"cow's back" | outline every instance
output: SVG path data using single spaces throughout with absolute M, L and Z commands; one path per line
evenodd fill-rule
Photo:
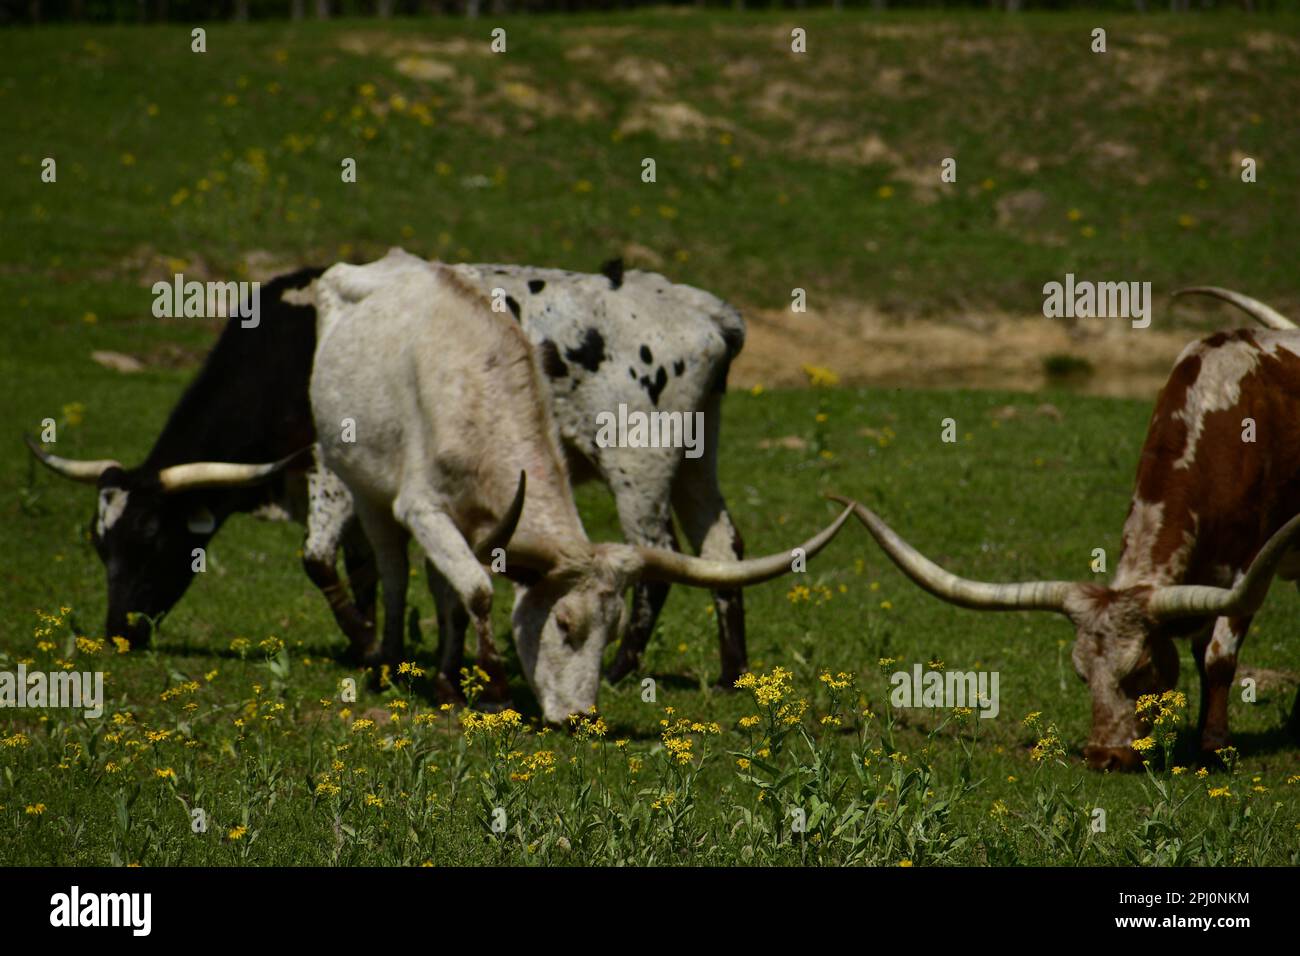
M 597 456 L 593 410 L 616 411 L 621 403 L 630 411 L 695 411 L 704 407 L 710 393 L 723 392 L 730 363 L 744 345 L 745 329 L 740 312 L 720 298 L 694 287 L 673 283 L 661 275 L 637 270 L 610 275 L 492 264 L 451 267 L 489 299 L 500 288 L 510 314 L 519 322 L 534 347 L 564 442 L 594 461 Z
M 1124 551 L 1116 581 L 1117 587 L 1140 578 L 1155 583 L 1231 584 L 1234 571 L 1246 565 L 1267 538 L 1300 510 L 1300 332 L 1242 330 L 1209 335 L 1185 347 L 1157 400 L 1143 448 L 1124 538 Z
M 328 461 L 355 492 L 385 503 L 416 486 L 465 509 L 467 525 L 482 517 L 470 514 L 478 497 L 509 501 L 520 469 L 538 476 L 559 470 L 556 438 L 526 338 L 509 317 L 494 314 L 477 291 L 446 268 L 393 249 L 383 260 L 363 266 L 336 265 L 314 285 L 319 339 L 311 385 L 311 401 L 320 439 Z M 355 440 L 344 439 L 347 422 L 353 423 Z
M 241 462 L 269 461 L 282 458 L 312 443 L 313 435 L 307 392 L 315 343 L 315 312 L 309 307 L 283 301 L 286 291 L 307 287 L 322 270 L 306 269 L 276 279 L 261 289 L 259 319 L 256 327 L 244 328 L 239 318 L 231 318 L 199 371 L 174 408 L 143 466 L 155 469 L 185 462 L 211 460 Z

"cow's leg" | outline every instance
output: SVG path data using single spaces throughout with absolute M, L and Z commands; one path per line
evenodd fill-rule
M 396 666 L 401 660 L 404 644 L 404 620 L 409 571 L 408 545 L 409 537 L 407 530 L 384 509 L 359 500 L 356 505 L 364 531 L 374 550 L 383 591 L 384 616 L 381 646 L 367 655 L 366 662 L 375 667 L 377 675 L 383 665 Z
M 348 589 L 337 574 L 337 553 L 349 527 L 356 525 L 352 498 L 347 489 L 333 473 L 319 466 L 308 473 L 308 495 L 307 532 L 303 547 L 303 567 L 309 578 L 324 595 L 338 625 L 349 640 L 348 656 L 358 662 L 371 651 L 374 640 L 373 618 L 363 614 L 348 594 Z
M 358 520 L 354 519 L 348 523 L 344 530 L 342 544 L 348 585 L 359 614 L 373 627 L 378 579 L 374 553 Z
M 698 457 L 684 457 L 672 487 L 673 506 L 685 534 L 696 552 L 705 558 L 742 560 L 744 552 L 744 543 L 729 514 L 718 481 L 717 458 L 720 423 L 720 394 L 712 393 L 704 404 L 704 426 L 703 443 Z M 742 590 L 720 590 L 713 593 L 718 626 L 721 667 L 718 687 L 730 689 L 748 667 Z
M 672 526 L 670 492 L 679 449 L 611 449 L 602 464 L 609 486 L 613 490 L 622 530 L 628 543 L 674 550 L 677 546 Z M 633 603 L 628 625 L 625 629 L 615 659 L 606 672 L 606 678 L 613 684 L 637 669 L 669 592 L 669 585 L 662 582 L 640 582 L 633 587 Z
M 490 699 L 505 701 L 509 695 L 504 669 L 496 650 L 491 628 L 491 608 L 493 591 L 491 579 L 450 517 L 416 496 L 400 496 L 393 509 L 398 520 L 413 533 L 431 563 L 448 585 L 470 617 L 477 635 L 479 662 L 491 679 Z
M 1252 616 L 1232 618 L 1218 618 L 1208 641 L 1194 645 L 1193 650 L 1202 681 L 1201 708 L 1198 724 L 1202 757 L 1208 760 L 1220 749 L 1229 745 L 1228 705 L 1234 681 L 1239 650 L 1248 632 Z
M 438 623 L 438 647 L 436 653 L 438 664 L 438 698 L 444 702 L 463 699 L 459 689 L 459 671 L 463 664 L 463 653 L 465 632 L 469 624 L 469 617 L 458 594 L 451 584 L 437 569 L 431 561 L 426 560 L 425 565 L 428 588 L 434 600 Z

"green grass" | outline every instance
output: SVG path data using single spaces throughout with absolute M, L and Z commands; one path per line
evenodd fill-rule
M 11 862 L 416 862 L 559 861 L 710 862 L 844 858 L 847 849 L 773 844 L 746 827 L 733 832 L 739 810 L 764 811 L 726 753 L 745 749 L 738 719 L 755 711 L 747 695 L 707 691 L 718 665 L 707 595 L 675 588 L 645 663 L 657 682 L 657 702 L 645 703 L 637 684 L 602 689 L 601 714 L 628 749 L 603 757 L 560 735 L 516 747 L 556 751 L 561 771 L 529 784 L 509 813 L 527 814 L 521 842 L 492 843 L 478 824 L 478 771 L 490 765 L 474 744 L 458 759 L 458 737 L 446 728 L 383 727 L 374 739 L 411 733 L 419 754 L 387 752 L 320 705 L 349 673 L 329 657 L 342 646 L 321 600 L 297 569 L 298 529 L 237 518 L 213 544 L 208 572 L 169 618 L 155 650 L 107 659 L 111 711 L 131 711 L 140 726 L 175 731 L 174 739 L 137 750 L 107 739 L 112 723 L 20 713 L 0 725 L 29 735 L 31 746 L 0 750 L 6 772 L 0 785 L 0 860 Z M 820 493 L 833 489 L 862 496 L 933 557 L 973 576 L 1088 578 L 1093 547 L 1105 547 L 1113 567 L 1146 404 L 1053 396 L 1064 420 L 1036 415 L 1021 397 L 1022 417 L 995 425 L 990 413 L 1013 398 L 987 393 L 832 391 L 732 395 L 728 400 L 723 484 L 753 553 L 783 548 L 829 516 Z M 966 750 L 949 727 L 928 738 L 946 715 L 927 711 L 896 712 L 895 745 L 917 765 L 928 747 L 936 795 L 966 779 L 972 784 L 934 833 L 966 834 L 970 841 L 949 852 L 869 846 L 868 862 L 1062 862 L 1062 849 L 1012 820 L 1009 836 L 990 813 L 996 801 L 1031 822 L 1050 784 L 1075 788 L 1078 807 L 1106 809 L 1108 830 L 1080 852 L 1082 862 L 1147 860 L 1136 833 L 1154 803 L 1143 777 L 1091 774 L 1078 758 L 1090 721 L 1088 695 L 1068 665 L 1069 625 L 1049 615 L 972 613 L 937 603 L 900 577 L 861 530 L 850 527 L 794 583 L 825 586 L 834 594 L 826 603 L 790 601 L 788 581 L 752 589 L 746 596 L 753 667 L 790 667 L 800 695 L 813 696 L 822 670 L 855 672 L 864 696 L 841 709 L 853 727 L 865 705 L 887 716 L 879 658 L 1000 672 L 1001 715 L 978 722 L 979 740 Z M 92 509 L 86 491 L 40 475 L 35 505 L 18 510 L 26 465 L 11 459 L 5 472 L 7 568 L 0 599 L 8 610 L 0 668 L 34 652 L 32 607 L 73 606 L 74 633 L 95 633 L 103 609 L 102 570 L 77 529 Z M 1193 798 L 1178 814 L 1176 832 L 1190 844 L 1205 826 L 1223 862 L 1292 863 L 1300 752 L 1283 731 L 1294 688 L 1287 686 L 1230 709 L 1241 760 L 1230 789 L 1253 823 L 1229 832 L 1229 801 L 1206 795 L 1229 778 L 1174 778 Z M 649 805 L 659 796 L 660 729 L 665 709 L 724 728 L 693 784 L 697 815 L 676 844 Z M 646 762 L 639 782 L 626 785 L 627 806 L 649 814 L 642 830 L 598 823 L 581 844 L 556 820 L 598 819 L 591 806 L 575 808 L 568 755 L 624 766 L 628 752 Z M 1298 605 L 1292 589 L 1276 589 L 1242 653 L 1246 666 L 1300 671 L 1300 652 L 1288 629 Z M 1020 719 L 1035 710 L 1058 727 L 1067 755 L 1061 764 L 1037 765 L 1028 752 L 1037 737 Z M 312 790 L 342 742 L 353 745 L 338 758 L 368 772 L 345 785 L 342 808 Z M 203 807 L 221 827 L 249 826 L 255 843 L 193 837 L 184 805 Z M 618 534 L 607 493 L 588 486 L 580 499 L 594 537 Z M 285 711 L 239 729 L 255 684 Z M 431 604 L 418 586 L 411 593 L 425 620 L 426 644 L 410 655 L 431 668 Z M 759 450 L 762 437 L 791 434 L 806 438 L 809 451 Z M 288 644 L 278 675 L 255 646 L 272 634 Z M 848 780 L 851 735 L 822 735 Z M 139 789 L 129 829 L 116 825 L 115 803 Z M 527 713 L 536 713 L 512 655 L 516 702 Z M 364 692 L 352 712 L 372 718 L 387 702 Z M 159 694 L 192 679 L 200 692 L 164 703 Z M 605 773 L 587 799 L 597 806 L 620 775 Z M 939 421 L 956 417 L 961 442 L 942 444 Z M 1182 690 L 1196 697 L 1195 671 L 1184 647 Z M 1186 733 L 1174 762 L 1188 764 L 1195 741 Z M 895 433 L 885 444 L 857 433 L 865 426 Z M 254 644 L 247 661 L 229 648 L 237 636 Z M 503 592 L 496 629 L 509 645 Z M 170 766 L 180 777 L 175 785 L 154 775 Z M 363 806 L 367 792 L 386 801 L 383 809 Z M 23 811 L 38 802 L 49 808 L 39 820 Z M 1262 821 L 1277 801 L 1282 815 L 1271 826 Z M 1186 851 L 1192 861 L 1207 862 L 1209 851 Z M 422 690 L 411 699 L 431 710 Z M 108 760 L 125 769 L 104 774 Z
M 1067 272 L 1150 280 L 1158 294 L 1190 282 L 1215 282 L 1295 304 L 1288 254 L 1300 234 L 1295 195 L 1300 139 L 1290 106 L 1300 94 L 1292 17 L 1203 16 L 1174 18 L 1076 14 L 1009 18 L 953 12 L 876 17 L 801 11 L 796 20 L 810 31 L 807 55 L 788 52 L 794 16 L 648 13 L 622 17 L 506 18 L 508 53 L 487 53 L 487 25 L 453 20 L 397 20 L 383 32 L 373 23 L 212 25 L 206 54 L 192 54 L 184 27 L 66 28 L 0 33 L 8 74 L 0 89 L 0 129 L 7 172 L 0 180 L 7 278 L 30 290 L 34 312 L 58 311 L 50 287 L 70 285 L 113 327 L 140 313 L 131 253 L 149 250 L 230 276 L 254 249 L 300 261 L 372 256 L 399 242 L 415 252 L 465 260 L 525 261 L 588 269 L 635 242 L 681 278 L 748 305 L 782 305 L 797 286 L 814 297 L 878 302 L 902 314 L 988 306 L 1035 312 L 1043 282 Z M 687 107 L 703 124 L 700 134 L 632 131 L 651 103 Z M 422 81 L 396 71 L 402 56 L 431 61 L 445 78 Z M 1237 152 L 1259 160 L 1259 182 L 1241 184 Z M 1090 53 L 1089 33 L 1099 22 L 1109 29 L 1109 53 Z M 48 155 L 58 160 L 58 185 L 39 184 L 39 162 Z M 958 183 L 940 188 L 939 163 L 958 159 Z M 358 160 L 358 183 L 339 180 L 344 156 Z M 639 180 L 644 157 L 657 160 L 657 183 Z
M 85 420 L 60 432 L 62 453 L 139 461 L 193 370 L 159 361 L 127 377 L 89 362 L 95 348 L 160 357 L 207 347 L 213 324 L 149 318 L 149 270 L 237 274 L 251 249 L 289 263 L 372 257 L 393 243 L 430 256 L 589 268 L 633 241 L 659 257 L 665 271 L 749 306 L 782 303 L 793 285 L 910 312 L 951 313 L 959 302 L 1032 310 L 1043 278 L 1069 270 L 1173 284 L 1212 280 L 1287 304 L 1289 251 L 1296 247 L 1296 70 L 1281 46 L 1234 60 L 1249 32 L 1295 33 L 1293 20 L 1236 17 L 1110 18 L 1110 60 L 1085 52 L 1094 16 L 798 16 L 813 32 L 807 61 L 782 52 L 790 17 L 646 13 L 629 17 L 508 20 L 510 54 L 413 51 L 455 68 L 453 79 L 423 83 L 394 72 L 391 58 L 340 50 L 341 38 L 373 33 L 373 24 L 214 26 L 207 56 L 191 55 L 182 29 L 63 29 L 1 32 L 0 141 L 8 171 L 0 180 L 0 377 L 10 445 L 0 461 L 0 671 L 35 652 L 35 609 L 73 608 L 52 655 L 106 667 L 112 712 L 132 712 L 136 731 L 53 712 L 5 714 L 0 738 L 30 741 L 0 749 L 0 863 L 826 862 L 1294 862 L 1300 751 L 1282 729 L 1295 691 L 1290 684 L 1230 709 L 1240 760 L 1226 799 L 1206 795 L 1230 778 L 1099 776 L 1081 767 L 1090 704 L 1068 663 L 1069 624 L 1052 616 L 975 614 L 937 603 L 900 577 L 859 527 L 848 527 L 798 582 L 831 589 L 829 602 L 791 602 L 788 579 L 746 595 L 753 667 L 786 667 L 818 717 L 830 706 L 819 673 L 853 671 L 862 696 L 843 703 L 845 733 L 806 720 L 815 748 L 791 738 L 776 763 L 808 771 L 761 801 L 730 755 L 750 746 L 738 720 L 756 710 L 747 695 L 707 691 L 718 665 L 707 595 L 675 588 L 645 663 L 659 694 L 651 705 L 633 683 L 602 690 L 606 748 L 553 735 L 517 748 L 555 750 L 559 770 L 513 788 L 490 751 L 445 725 L 407 729 L 414 743 L 395 752 L 381 745 L 403 727 L 353 731 L 338 718 L 341 638 L 298 564 L 299 528 L 234 519 L 212 545 L 208 570 L 168 619 L 154 650 L 109 658 L 73 650 L 71 636 L 98 633 L 104 610 L 104 572 L 84 536 L 93 496 L 33 468 L 16 437 L 80 402 Z M 1112 568 L 1150 403 L 1051 395 L 835 389 L 727 397 L 721 482 L 752 554 L 785 548 L 827 519 L 826 490 L 858 495 L 931 556 L 972 577 L 1088 578 L 1093 548 L 1106 548 Z M 893 740 L 860 781 L 857 728 L 866 704 L 885 716 L 880 657 L 1001 673 L 1001 712 L 969 743 L 931 711 L 894 712 Z M 647 94 L 610 73 L 629 56 L 667 64 L 655 97 L 727 122 L 699 140 L 612 134 Z M 1295 592 L 1276 588 L 1242 652 L 1245 666 L 1300 672 Z M 849 163 L 842 151 L 875 131 L 908 169 L 959 155 L 959 188 L 931 202 L 885 163 Z M 855 820 L 856 845 L 813 827 L 807 840 L 779 842 L 768 812 L 827 799 Z M 660 724 L 665 708 L 723 730 L 696 736 L 691 772 L 666 760 Z M 480 34 L 481 25 L 395 22 L 392 35 L 441 43 Z M 609 494 L 589 486 L 579 496 L 593 538 L 618 536 Z M 512 799 L 510 838 L 488 837 L 479 818 L 484 770 L 493 800 Z M 1037 764 L 1028 712 L 1057 726 L 1065 756 Z M 1029 218 L 998 226 L 998 199 L 1033 188 L 1045 201 Z M 758 96 L 778 81 L 811 92 L 793 108 L 760 109 Z M 369 111 L 394 94 L 428 106 L 433 123 Z M 1261 182 L 1243 187 L 1227 160 L 1233 148 L 1261 158 Z M 411 657 L 431 667 L 431 603 L 415 586 L 427 640 Z M 1191 795 L 1165 830 L 1163 786 Z M 347 768 L 338 796 L 317 788 L 336 758 Z M 1137 147 L 1140 159 L 1099 159 L 1098 142 Z M 893 778 L 892 750 L 932 776 Z M 913 815 L 881 823 L 863 808 L 902 805 Z M 1108 811 L 1104 835 L 1078 830 L 1094 807 Z M 808 449 L 759 448 L 764 438 L 800 435 Z M 359 183 L 339 183 L 340 157 L 359 158 Z M 58 158 L 58 185 L 39 184 L 38 161 Z M 288 647 L 270 663 L 255 647 L 273 634 Z M 1196 701 L 1195 674 L 1185 647 L 1181 688 Z M 638 181 L 644 155 L 658 159 L 658 185 Z M 211 831 L 192 834 L 188 808 L 205 808 Z M 363 690 L 352 717 L 389 706 Z M 536 713 L 511 657 L 518 706 Z M 160 694 L 193 679 L 201 689 L 164 702 Z M 958 444 L 939 441 L 945 417 L 958 420 Z M 1195 741 L 1185 732 L 1175 762 L 1188 764 Z M 1062 420 L 1033 413 L 1040 399 L 1055 403 Z M 142 726 L 172 737 L 138 747 Z M 662 810 L 665 791 L 694 815 Z M 1023 413 L 1005 422 L 992 413 L 1010 402 Z M 634 782 L 625 773 L 629 753 L 644 765 Z M 1144 95 L 1134 77 L 1164 77 Z M 507 646 L 504 591 L 496 622 Z

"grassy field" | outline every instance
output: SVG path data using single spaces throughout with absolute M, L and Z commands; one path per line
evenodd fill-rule
M 61 453 L 140 459 L 215 332 L 213 323 L 152 319 L 147 283 L 175 272 L 226 278 L 282 265 L 372 257 L 395 243 L 425 255 L 590 269 L 616 252 L 749 306 L 780 305 L 795 285 L 911 313 L 946 314 L 970 302 L 1032 311 L 1044 274 L 1097 273 L 1172 285 L 1210 279 L 1294 306 L 1289 262 L 1297 241 L 1295 21 L 1229 17 L 1109 18 L 1109 59 L 1086 52 L 1094 17 L 798 16 L 811 30 L 807 60 L 786 53 L 792 16 L 644 14 L 627 17 L 507 20 L 509 53 L 488 55 L 483 23 L 214 26 L 198 56 L 183 29 L 68 29 L 0 32 L 0 136 L 9 173 L 0 178 L 0 399 L 10 435 L 0 470 L 0 671 L 61 660 L 109 672 L 106 719 L 9 711 L 0 721 L 0 864 L 219 863 L 735 862 L 1296 864 L 1300 749 L 1284 730 L 1300 668 L 1294 589 L 1275 589 L 1241 656 L 1262 677 L 1259 701 L 1231 705 L 1238 762 L 1198 779 L 1191 732 L 1181 733 L 1169 767 L 1126 777 L 1088 773 L 1078 757 L 1089 726 L 1088 696 L 1069 668 L 1070 626 L 1053 616 L 972 614 L 937 603 L 900 577 L 859 527 L 848 527 L 802 577 L 757 587 L 746 596 L 753 668 L 788 668 L 780 705 L 808 701 L 802 720 L 788 725 L 746 693 L 710 692 L 718 656 L 707 594 L 675 589 L 645 662 L 658 699 L 631 683 L 601 690 L 602 723 L 570 735 L 527 728 L 535 708 L 511 656 L 522 729 L 437 711 L 421 679 L 341 704 L 340 637 L 297 561 L 301 529 L 236 518 L 212 544 L 208 571 L 167 620 L 153 650 L 122 655 L 95 642 L 104 615 L 104 571 L 85 537 L 93 495 L 34 469 L 17 437 L 48 416 L 62 420 Z M 1150 402 L 972 392 L 828 388 L 728 395 L 721 481 L 752 554 L 783 548 L 828 518 L 827 490 L 859 496 L 932 557 L 976 578 L 1087 578 L 1094 547 L 1114 560 Z M 881 660 L 1000 672 L 1001 714 L 993 720 L 887 707 Z M 579 499 L 593 538 L 618 536 L 609 494 L 586 486 Z M 148 368 L 126 377 L 90 361 L 96 348 L 134 353 Z M 946 193 L 921 172 L 957 154 L 960 184 Z M 427 637 L 411 659 L 431 668 L 432 603 L 413 587 Z M 1260 183 L 1240 184 L 1235 151 L 1260 158 Z M 1195 723 L 1196 676 L 1185 648 L 1181 683 Z M 38 650 L 38 614 L 69 609 Z M 57 157 L 58 183 L 39 183 L 39 162 Z M 344 156 L 358 158 L 358 183 L 339 183 Z M 658 159 L 658 184 L 639 182 L 645 155 Z M 957 419 L 960 442 L 940 442 L 943 418 Z M 496 806 L 506 807 L 507 834 L 490 833 Z M 792 810 L 804 812 L 806 833 L 791 840 Z M 508 594 L 500 592 L 497 629 L 505 637 Z M 192 832 L 192 809 L 205 810 L 207 833 Z

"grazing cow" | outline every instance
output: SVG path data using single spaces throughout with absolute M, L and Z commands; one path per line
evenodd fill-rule
M 717 458 L 722 397 L 729 365 L 744 343 L 744 324 L 736 310 L 709 293 L 640 271 L 625 272 L 616 260 L 596 274 L 500 265 L 453 265 L 448 268 L 519 322 L 537 353 L 573 482 L 598 477 L 612 490 L 625 539 L 630 543 L 663 548 L 675 548 L 674 510 L 692 547 L 703 557 L 740 560 L 744 544 L 727 511 L 718 483 Z M 635 416 L 667 409 L 704 416 L 698 455 L 683 454 L 682 447 L 634 447 L 598 442 L 598 415 L 622 407 Z M 643 580 L 634 589 L 632 617 L 607 676 L 615 682 L 636 668 L 669 591 L 667 582 Z M 715 591 L 721 662 L 719 686 L 728 687 L 747 669 L 742 594 L 735 589 Z M 334 545 L 352 514 L 349 498 L 325 479 L 317 494 L 314 489 L 307 550 L 319 561 L 331 564 Z M 442 666 L 457 668 L 467 619 L 448 584 L 430 567 L 429 584 L 438 606 Z
M 995 584 L 964 580 L 933 564 L 860 503 L 854 511 L 892 560 L 915 582 L 934 595 L 963 607 L 991 610 L 1039 609 L 1065 614 L 1076 626 L 1073 666 L 1092 692 L 1092 729 L 1084 757 L 1094 769 L 1132 768 L 1141 760 L 1130 744 L 1148 731 L 1134 713 L 1137 697 L 1175 687 L 1179 661 L 1172 638 L 1190 638 L 1201 681 L 1199 730 L 1202 753 L 1210 753 L 1228 744 L 1228 701 L 1241 645 L 1275 574 L 1289 580 L 1300 576 L 1300 553 L 1293 544 L 1300 521 L 1300 333 L 1240 330 L 1214 334 L 1186 346 L 1157 400 L 1144 445 L 1122 540 L 1123 551 L 1111 586 L 1054 581 Z
M 205 548 L 229 516 L 238 512 L 288 513 L 304 521 L 306 509 L 304 480 L 310 467 L 309 455 L 298 455 L 315 441 L 307 393 L 315 341 L 315 311 L 282 300 L 285 292 L 307 286 L 322 270 L 308 269 L 278 278 L 261 289 L 260 323 L 243 329 L 238 318 L 231 319 L 196 377 L 173 410 L 147 458 L 137 467 L 125 468 L 115 460 L 72 460 L 48 453 L 29 438 L 28 445 L 37 458 L 61 476 L 98 486 L 98 500 L 91 538 L 106 568 L 108 581 L 106 635 L 127 637 L 134 647 L 148 642 L 153 622 L 169 611 L 185 592 L 194 575 L 192 549 Z M 361 630 L 372 613 L 375 587 L 368 547 L 352 522 L 338 530 L 356 599 L 348 598 L 330 560 L 327 572 L 312 576 L 328 597 L 343 629 Z M 233 463 L 279 461 L 274 467 Z
M 693 287 L 671 283 L 659 274 L 625 270 L 615 259 L 598 275 L 496 265 L 454 266 L 455 271 L 487 297 L 500 289 L 538 353 L 573 481 L 597 477 L 612 489 L 623 535 L 629 543 L 662 548 L 675 548 L 674 511 L 690 544 L 701 557 L 741 560 L 744 544 L 729 515 L 718 483 L 717 460 L 723 394 L 730 365 L 743 346 L 746 328 L 737 310 L 712 294 Z M 680 447 L 632 448 L 598 443 L 595 422 L 598 411 L 617 411 L 622 404 L 631 413 L 668 409 L 703 414 L 702 455 L 684 456 Z M 636 669 L 669 591 L 666 582 L 644 581 L 635 587 L 631 619 L 607 676 L 614 682 Z M 747 667 L 741 590 L 714 591 L 721 663 L 719 686 L 730 688 Z
M 673 547 L 672 514 L 674 509 L 693 548 L 703 557 L 742 558 L 744 545 L 726 510 L 716 475 L 720 404 L 729 365 L 743 344 L 744 325 L 735 309 L 708 293 L 641 271 L 626 272 L 613 260 L 597 275 L 502 265 L 459 265 L 452 268 L 490 297 L 496 292 L 538 348 L 573 479 L 599 476 L 613 491 L 623 532 L 629 543 Z M 263 323 L 247 330 L 232 320 L 144 465 L 135 483 L 143 482 L 151 463 L 189 453 L 214 457 L 230 451 L 235 437 L 269 437 L 268 455 L 288 455 L 314 434 L 306 392 L 315 342 L 315 310 L 308 304 L 289 301 L 322 270 L 310 269 L 277 279 L 263 289 Z M 110 585 L 110 634 L 129 633 L 138 641 L 148 637 L 148 619 L 168 610 L 188 586 L 191 548 L 204 546 L 228 514 L 282 498 L 278 485 L 264 492 L 208 492 L 222 499 L 211 510 L 221 518 L 199 539 L 174 517 L 168 522 L 159 501 L 140 492 L 131 499 L 130 514 L 101 550 L 118 583 Z M 314 465 L 304 473 L 312 509 L 302 555 L 305 570 L 327 600 L 356 657 L 373 641 L 374 574 L 365 540 L 357 530 L 347 488 L 326 469 Z M 596 442 L 596 413 L 621 403 L 636 411 L 663 407 L 704 413 L 703 455 L 685 458 L 679 448 L 604 448 Z M 655 581 L 635 586 L 631 619 L 608 677 L 616 681 L 637 666 L 667 595 L 668 584 Z M 729 687 L 747 667 L 741 591 L 715 591 L 722 665 L 720 685 Z M 443 659 L 459 658 L 467 618 L 444 581 L 432 570 L 429 582 L 437 600 Z M 138 538 L 160 518 L 169 529 L 159 535 L 169 572 L 142 571 L 150 550 Z M 74 463 L 32 448 L 43 461 L 65 476 L 96 481 L 106 462 Z M 301 468 L 288 473 L 293 516 L 302 519 Z M 356 599 L 351 599 L 335 568 L 340 544 Z M 270 433 L 265 422 L 248 418 L 276 408 Z M 144 615 L 128 626 L 127 612 Z M 198 433 L 203 441 L 181 444 Z
M 490 309 L 480 292 L 458 272 L 394 249 L 383 259 L 365 266 L 335 265 L 312 286 L 318 314 L 318 342 L 310 393 L 324 463 L 347 484 L 366 534 L 374 548 L 383 585 L 384 621 L 381 655 L 389 663 L 401 659 L 408 569 L 407 542 L 412 535 L 470 617 L 477 635 L 481 662 L 499 679 L 491 631 L 492 583 L 481 563 L 497 548 L 504 548 L 506 573 L 517 585 L 513 632 L 524 671 L 547 720 L 557 722 L 596 705 L 601 655 L 607 641 L 617 636 L 625 623 L 624 591 L 640 581 L 665 581 L 728 590 L 776 577 L 792 569 L 788 552 L 742 561 L 689 557 L 672 550 L 632 544 L 594 544 L 588 540 L 573 500 L 565 458 L 543 378 L 546 355 L 533 349 L 518 323 Z M 801 547 L 809 557 L 821 549 L 847 519 L 848 509 L 829 527 Z

